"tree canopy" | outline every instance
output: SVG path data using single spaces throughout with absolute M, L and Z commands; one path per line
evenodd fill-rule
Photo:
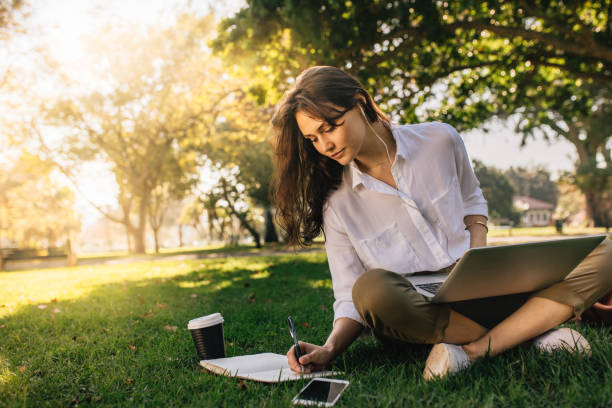
M 18 25 L 16 16 L 23 11 L 24 4 L 23 0 L 8 0 L 0 2 L 0 40 L 4 40 L 12 30 L 14 30 Z
M 556 183 L 551 180 L 551 175 L 545 168 L 537 167 L 531 169 L 523 167 L 512 167 L 504 172 L 516 190 L 516 194 L 533 198 L 556 205 L 559 197 L 559 190 Z
M 270 188 L 273 170 L 272 159 L 272 150 L 268 142 L 270 127 L 268 122 L 273 110 L 269 107 L 261 107 L 256 105 L 246 92 L 241 92 L 234 104 L 223 113 L 224 121 L 217 129 L 217 137 L 206 142 L 206 156 L 220 166 L 227 168 L 237 167 L 238 171 L 232 178 L 235 182 L 244 185 L 244 192 L 253 206 L 264 208 L 265 229 L 264 242 L 278 242 L 278 237 L 273 223 L 272 210 L 273 205 L 270 193 Z M 255 231 L 247 216 L 238 216 L 239 212 L 234 211 L 234 215 L 238 217 L 245 228 L 250 231 Z M 227 187 L 221 184 L 225 181 L 221 179 L 220 191 L 230 193 Z M 256 243 L 258 238 L 251 232 Z
M 275 0 L 269 1 L 248 1 L 248 7 L 221 22 L 212 47 L 232 62 L 240 64 L 256 75 L 272 99 L 290 85 L 290 79 L 302 70 L 314 64 L 325 64 L 343 67 L 357 76 L 386 102 L 393 98 L 399 98 L 392 110 L 406 120 L 416 119 L 415 108 L 432 93 L 431 87 L 437 79 L 470 73 L 473 82 L 479 82 L 486 86 L 496 85 L 498 91 L 521 95 L 524 90 L 517 88 L 510 92 L 509 88 L 522 82 L 533 83 L 535 79 L 555 80 L 550 74 L 563 73 L 569 77 L 587 79 L 609 86 L 612 76 L 612 36 L 608 22 L 610 2 L 574 1 L 479 1 L 475 0 L 435 1 L 319 1 L 305 2 Z M 503 105 L 488 107 L 473 107 L 496 111 Z
M 512 222 L 514 226 L 520 223 L 520 214 L 514 209 L 513 202 L 513 197 L 516 193 L 516 189 L 502 171 L 494 167 L 484 165 L 480 160 L 473 160 L 473 166 L 474 172 L 479 181 L 484 196 L 487 201 L 489 216 L 493 222 Z
M 53 177 L 53 165 L 37 156 L 23 150 L 10 164 L 0 166 L 0 246 L 41 247 L 52 247 L 65 244 L 70 237 L 70 233 L 77 231 L 80 226 L 80 220 L 73 208 L 74 202 L 74 194 L 68 187 L 60 185 Z
M 602 122 L 608 113 L 612 80 L 612 25 L 608 22 L 612 1 L 513 0 L 383 1 L 318 1 L 306 2 L 270 0 L 248 2 L 248 6 L 235 15 L 222 21 L 212 47 L 231 64 L 240 64 L 245 74 L 253 78 L 252 92 L 263 103 L 275 103 L 290 85 L 295 75 L 311 65 L 331 65 L 341 67 L 356 76 L 394 120 L 409 122 L 436 120 L 448 122 L 460 130 L 481 127 L 487 131 L 487 121 L 494 117 L 505 119 L 514 114 L 520 118 L 516 127 L 524 143 L 534 136 L 567 138 L 575 147 L 578 155 L 577 173 L 597 173 L 596 179 L 579 184 L 589 199 L 591 216 L 600 224 L 604 218 L 600 209 L 605 198 L 592 186 L 596 185 L 611 189 L 609 140 L 612 134 L 612 121 Z
M 41 143 L 69 177 L 75 177 L 82 162 L 100 159 L 110 163 L 119 189 L 118 202 L 123 214 L 118 217 L 102 208 L 97 208 L 109 219 L 122 223 L 133 240 L 135 252 L 145 252 L 145 232 L 147 220 L 156 234 L 169 200 L 181 198 L 197 180 L 199 164 L 204 140 L 214 133 L 218 116 L 225 106 L 223 102 L 232 92 L 218 81 L 222 74 L 221 67 L 214 63 L 202 42 L 212 27 L 212 17 L 199 21 L 185 17 L 178 21 L 176 26 L 162 31 L 150 28 L 147 32 L 127 38 L 121 31 L 114 43 L 97 44 L 104 62 L 100 69 L 106 80 L 105 85 L 98 90 L 48 101 L 41 109 L 45 117 L 41 127 L 52 126 L 62 131 L 64 138 L 53 146 L 45 146 L 44 137 L 40 138 Z

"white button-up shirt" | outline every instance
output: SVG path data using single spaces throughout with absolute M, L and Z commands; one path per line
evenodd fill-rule
M 487 204 L 471 166 L 462 138 L 452 126 L 437 122 L 407 125 L 392 125 L 392 132 L 398 147 L 391 169 L 397 189 L 359 170 L 354 160 L 344 168 L 343 179 L 338 189 L 331 194 L 324 206 L 323 214 L 325 243 L 334 291 L 334 323 L 338 318 L 347 317 L 364 324 L 352 301 L 352 289 L 357 278 L 367 270 L 380 268 L 406 275 L 420 271 L 437 271 L 455 262 L 469 247 L 470 236 L 462 219 L 467 215 L 481 215 L 488 217 Z

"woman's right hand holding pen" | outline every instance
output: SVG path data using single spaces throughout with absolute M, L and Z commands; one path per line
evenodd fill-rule
M 295 346 L 292 346 L 287 353 L 288 362 L 291 370 L 299 374 L 302 373 L 302 365 L 304 369 L 305 374 L 325 369 L 331 362 L 335 356 L 330 347 L 320 346 L 305 342 L 299 340 L 299 344 L 302 354 L 299 363 L 294 350 Z
M 361 334 L 363 327 L 361 324 L 352 319 L 343 317 L 336 320 L 332 332 L 324 345 L 320 346 L 300 341 L 298 342 L 302 356 L 301 355 L 300 361 L 304 367 L 304 373 L 308 373 L 322 370 L 328 366 L 334 358 L 335 358 L 348 348 L 351 343 Z M 301 373 L 301 368 L 295 354 L 293 345 L 287 354 L 288 361 L 291 370 L 297 373 Z

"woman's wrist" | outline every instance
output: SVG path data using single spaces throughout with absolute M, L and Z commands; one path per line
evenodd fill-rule
M 486 246 L 486 240 L 487 232 L 484 227 L 483 227 L 478 224 L 476 224 L 469 229 L 470 237 L 470 248 Z
M 330 354 L 330 360 L 335 358 L 340 354 L 361 334 L 363 327 L 361 324 L 354 320 L 346 317 L 343 317 L 336 320 L 332 332 L 323 346 Z
M 328 340 L 322 347 L 327 350 L 330 356 L 330 361 L 334 359 L 340 354 L 341 354 L 342 350 L 339 350 L 332 342 L 331 344 Z
M 464 217 L 465 229 L 469 232 L 470 236 L 470 248 L 486 246 L 486 237 L 488 232 L 487 221 L 488 221 L 486 217 L 482 215 L 469 215 Z

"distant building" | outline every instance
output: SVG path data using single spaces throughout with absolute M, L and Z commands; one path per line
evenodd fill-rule
M 530 197 L 515 195 L 513 198 L 514 207 L 521 212 L 521 225 L 529 227 L 534 226 L 547 226 L 551 224 L 552 215 L 554 210 L 554 204 L 538 200 Z

